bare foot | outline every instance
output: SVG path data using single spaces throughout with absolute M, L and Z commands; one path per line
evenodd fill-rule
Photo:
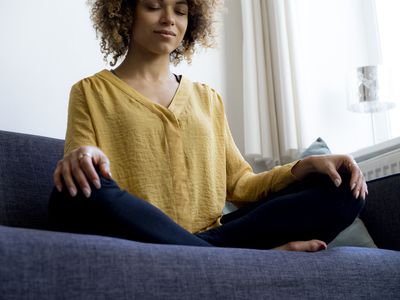
M 327 247 L 326 243 L 320 240 L 311 240 L 309 241 L 294 241 L 275 248 L 272 250 L 279 250 L 294 251 L 315 252 L 322 250 L 326 250 L 328 248 Z

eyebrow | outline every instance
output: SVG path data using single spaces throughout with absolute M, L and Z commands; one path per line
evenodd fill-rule
M 181 1 L 177 1 L 176 4 L 183 4 L 188 5 L 188 4 L 187 0 L 179 0 Z M 159 2 L 164 2 L 164 0 L 159 0 Z

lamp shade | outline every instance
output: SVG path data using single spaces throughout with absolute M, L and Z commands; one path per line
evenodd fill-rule
M 395 103 L 386 100 L 387 94 L 382 85 L 384 78 L 382 68 L 376 65 L 374 66 L 364 66 L 358 67 L 350 77 L 349 86 L 349 103 L 348 108 L 350 111 L 362 113 L 371 113 L 382 112 L 395 107 Z

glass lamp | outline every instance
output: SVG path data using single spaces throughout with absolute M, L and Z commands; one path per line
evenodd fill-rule
M 389 98 L 386 86 L 387 82 L 384 82 L 384 76 L 381 66 L 372 65 L 370 66 L 365 66 L 357 67 L 355 71 L 350 78 L 349 87 L 349 98 L 348 109 L 353 112 L 362 113 L 370 113 L 371 117 L 372 129 L 374 144 L 376 140 L 375 134 L 374 113 L 384 112 L 395 107 L 395 102 L 385 100 Z

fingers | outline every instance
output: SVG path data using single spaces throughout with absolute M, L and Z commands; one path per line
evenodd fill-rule
M 91 194 L 91 189 L 88 179 L 94 184 L 97 189 L 100 185 L 100 181 L 96 172 L 93 166 L 92 159 L 92 155 L 87 152 L 78 154 L 78 159 L 71 159 L 72 170 L 72 174 L 79 186 L 85 196 L 85 197 L 89 198 Z
M 350 160 L 352 161 L 347 164 L 347 168 L 351 175 L 350 184 L 350 188 L 354 196 L 357 200 L 360 196 L 364 201 L 368 193 L 367 184 L 366 184 L 364 176 L 361 170 L 357 164 L 354 160 Z
M 334 183 L 336 187 L 338 187 L 340 186 L 342 182 L 342 178 L 341 177 L 337 171 L 333 166 L 332 166 L 328 168 L 327 173 L 328 175 Z
M 98 163 L 99 167 L 99 170 L 102 175 L 107 178 L 110 179 L 112 178 L 112 175 L 110 169 L 110 164 L 108 159 L 105 155 L 101 155 Z
M 75 197 L 77 193 L 77 189 L 74 183 L 73 177 L 72 176 L 71 167 L 69 161 L 63 161 L 62 166 L 62 176 L 65 184 L 69 192 L 72 197 Z
M 105 154 L 99 149 L 95 149 L 97 150 L 93 152 L 93 155 L 81 155 L 82 159 L 80 160 L 80 164 L 86 175 L 97 189 L 100 189 L 101 187 L 100 179 L 94 166 L 98 166 L 100 173 L 105 177 L 110 179 L 112 178 L 110 170 L 110 165 L 109 160 Z
M 62 174 L 62 160 L 60 160 L 59 162 L 58 160 L 57 166 L 53 174 L 53 179 L 54 185 L 60 193 L 62 190 L 62 178 L 61 180 Z
M 96 170 L 95 166 L 99 166 L 98 167 L 103 176 L 111 178 L 110 165 L 107 157 L 99 148 L 87 146 L 88 147 L 81 147 L 72 151 L 60 161 L 58 163 L 53 175 L 53 180 L 57 190 L 61 192 L 63 183 L 63 181 L 69 192 L 72 197 L 76 196 L 77 192 L 77 184 L 87 198 L 91 196 L 91 188 L 89 182 L 91 182 L 99 190 L 101 187 L 100 179 Z
M 80 153 L 78 157 L 78 163 L 79 167 L 83 172 L 86 178 L 90 181 L 91 181 L 94 186 L 98 189 L 100 189 L 101 185 L 100 183 L 100 179 L 96 171 L 93 160 L 94 160 L 94 156 L 96 156 L 96 154 L 91 154 L 91 152 L 83 152 L 85 153 Z
M 310 252 L 316 252 L 321 250 L 325 250 L 328 248 L 327 247 L 326 243 L 320 240 L 310 240 L 308 241 L 297 241 L 291 242 L 276 248 L 273 249 L 276 250 L 297 251 Z
M 363 173 L 355 161 L 351 156 L 347 155 L 329 155 L 325 157 L 326 161 L 325 172 L 331 179 L 338 188 L 341 184 L 342 180 L 338 171 L 338 170 L 343 168 L 350 173 L 350 189 L 354 197 L 354 198 L 358 199 L 360 196 L 364 201 L 368 194 L 368 190 Z
M 59 161 L 55 170 L 53 174 L 53 181 L 55 186 L 59 192 L 61 192 L 63 187 L 63 181 L 69 192 L 73 197 L 75 196 L 77 192 L 76 187 L 72 178 L 71 173 L 71 168 L 69 164 L 69 162 L 64 159 Z

